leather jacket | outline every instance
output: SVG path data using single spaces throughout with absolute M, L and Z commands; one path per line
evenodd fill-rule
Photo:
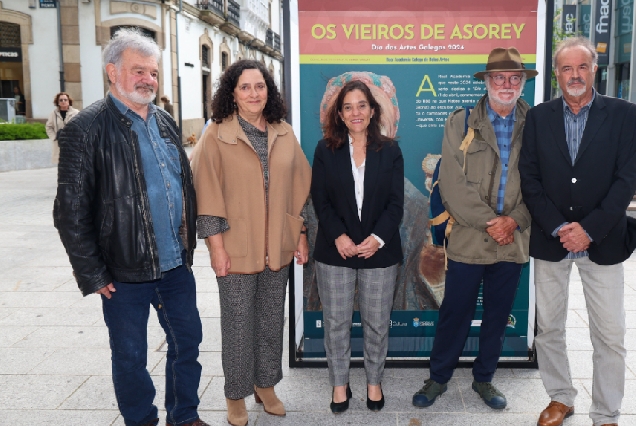
M 54 222 L 70 260 L 79 288 L 85 296 L 98 290 L 112 282 L 145 282 L 162 278 L 158 250 L 154 233 L 137 134 L 131 130 L 132 122 L 118 110 L 109 95 L 79 113 L 59 134 L 60 162 L 58 168 L 58 185 L 53 212 Z M 196 198 L 188 158 L 180 142 L 175 121 L 164 110 L 156 109 L 156 119 L 162 137 L 169 139 L 179 149 L 183 198 L 182 223 L 179 233 L 186 251 L 186 265 L 191 269 L 193 252 L 196 245 Z

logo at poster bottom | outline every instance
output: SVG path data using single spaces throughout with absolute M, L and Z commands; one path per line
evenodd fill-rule
M 509 328 L 513 328 L 514 329 L 516 325 L 516 319 L 514 315 L 510 314 L 508 317 L 507 327 Z
M 418 318 L 413 318 L 413 324 L 412 322 L 413 327 L 428 326 L 434 326 L 434 321 L 420 321 L 420 319 Z

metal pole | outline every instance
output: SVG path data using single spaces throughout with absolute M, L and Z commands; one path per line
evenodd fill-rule
M 546 16 L 545 23 L 546 27 L 545 31 L 545 51 L 544 82 L 544 97 L 543 101 L 546 102 L 550 100 L 552 95 L 552 70 L 553 66 L 552 61 L 553 49 L 552 51 L 553 37 L 554 11 L 554 0 L 546 0 Z
M 57 18 L 58 41 L 59 57 L 59 63 L 60 85 L 60 92 L 65 92 L 64 62 L 63 57 L 63 44 L 62 40 L 61 19 L 61 7 L 60 0 L 56 0 Z
M 289 124 L 293 124 L 292 110 L 291 106 L 292 102 L 291 93 L 292 93 L 291 82 L 291 46 L 290 23 L 290 7 L 289 0 L 282 0 L 283 12 L 283 40 L 284 46 L 283 53 L 284 57 L 283 62 L 283 84 L 285 95 L 285 101 L 287 108 L 287 115 L 286 120 Z M 292 301 L 292 294 L 290 293 L 290 302 Z M 290 281 L 290 292 L 291 292 L 292 287 Z
M 181 87 L 180 66 L 179 43 L 179 15 L 176 18 L 176 49 L 177 71 L 177 81 L 178 103 L 179 125 L 178 127 L 179 139 L 181 143 L 183 143 L 182 132 L 182 125 L 183 121 L 182 114 L 182 94 Z M 179 0 L 179 9 L 178 14 L 182 14 L 182 0 Z

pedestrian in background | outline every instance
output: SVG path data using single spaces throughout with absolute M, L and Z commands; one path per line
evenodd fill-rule
M 598 58 L 596 48 L 586 37 L 565 39 L 556 49 L 553 61 L 556 77 L 563 94 L 560 98 L 538 105 L 528 112 L 519 167 L 524 200 L 532 216 L 532 232 L 530 242 L 530 254 L 534 259 L 534 272 L 537 314 L 537 334 L 535 342 L 542 380 L 551 402 L 539 416 L 538 425 L 562 425 L 564 418 L 574 414 L 574 403 L 577 392 L 572 383 L 566 345 L 565 331 L 568 306 L 568 286 L 572 266 L 576 265 L 580 274 L 588 312 L 593 355 L 592 403 L 589 414 L 595 425 L 616 425 L 619 419 L 625 384 L 625 337 L 624 278 L 623 261 L 631 255 L 634 242 L 629 238 L 636 230 L 626 216 L 626 210 L 636 190 L 636 105 L 623 100 L 601 95 L 593 88 Z
M 473 378 L 472 388 L 488 406 L 494 409 L 504 409 L 508 403 L 505 397 L 492 383 L 503 345 L 505 334 L 523 266 L 528 260 L 528 250 L 530 215 L 522 199 L 518 164 L 522 143 L 522 134 L 529 105 L 520 97 L 527 79 L 538 75 L 537 71 L 526 69 L 516 48 L 494 48 L 489 55 L 486 70 L 476 73 L 474 77 L 485 82 L 487 93 L 478 102 L 466 121 L 466 108 L 458 109 L 448 117 L 445 125 L 439 179 L 440 193 L 444 206 L 454 221 L 448 240 L 447 254 L 448 260 L 444 294 L 430 359 L 430 377 L 413 397 L 413 405 L 423 407 L 431 406 L 438 397 L 445 392 L 464 348 L 475 314 L 479 291 L 483 281 L 483 312 L 479 338 L 479 351 L 472 368 Z
M 318 144 L 315 151 L 311 192 L 318 223 L 318 229 L 314 253 L 317 283 L 324 316 L 325 344 L 332 393 L 331 412 L 340 414 L 348 409 L 352 392 L 349 386 L 350 340 L 355 291 L 357 283 L 364 338 L 364 363 L 367 380 L 367 408 L 374 411 L 382 410 L 385 402 L 381 384 L 388 347 L 389 324 L 397 276 L 397 268 L 403 257 L 399 228 L 404 209 L 404 161 L 398 142 L 382 135 L 380 126 L 382 110 L 366 84 L 358 80 L 353 80 L 344 85 L 328 112 L 323 127 L 324 138 Z
M 67 92 L 60 92 L 54 96 L 54 104 L 56 107 L 50 115 L 46 123 L 46 132 L 48 136 L 52 141 L 53 145 L 52 156 L 52 162 L 57 165 L 59 158 L 59 152 L 58 137 L 59 133 L 69 121 L 79 113 L 79 110 L 72 107 L 73 103 L 72 97 Z
M 266 412 L 273 415 L 285 416 L 285 408 L 274 392 L 274 387 L 282 378 L 282 362 L 285 294 L 290 265 L 295 255 L 299 264 L 304 264 L 308 258 L 306 230 L 301 212 L 308 196 L 312 171 L 290 125 L 283 121 L 286 111 L 282 98 L 271 75 L 259 61 L 241 60 L 228 67 L 221 77 L 212 101 L 212 121 L 194 152 L 192 164 L 197 195 L 198 215 L 197 224 L 199 237 L 206 240 L 210 253 L 211 265 L 217 277 L 221 310 L 222 356 L 229 424 L 246 426 L 248 417 L 244 398 L 254 393 L 256 402 L 263 403 Z
M 176 124 L 167 113 L 153 104 L 158 86 L 158 62 L 162 53 L 156 43 L 135 30 L 119 30 L 103 50 L 103 65 L 111 88 L 106 97 L 79 113 L 59 134 L 60 162 L 58 169 L 58 186 L 54 209 L 54 222 L 68 255 L 79 287 L 84 295 L 97 294 L 101 295 L 104 318 L 109 333 L 112 356 L 112 376 L 119 409 L 127 425 L 157 425 L 159 409 L 154 405 L 155 387 L 147 369 L 147 328 L 150 306 L 154 307 L 168 343 L 165 367 L 165 404 L 167 425 L 207 425 L 198 416 L 198 390 L 202 367 L 197 361 L 202 334 L 202 327 L 196 303 L 196 286 L 191 267 L 196 240 L 196 201 L 189 162 L 180 141 Z
M 174 109 L 169 99 L 166 95 L 164 95 L 160 98 L 163 103 L 163 108 L 170 116 L 174 118 Z

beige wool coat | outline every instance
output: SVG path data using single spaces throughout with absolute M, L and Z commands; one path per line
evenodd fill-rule
M 257 154 L 235 116 L 224 119 L 221 124 L 213 123 L 208 126 L 193 155 L 192 166 L 197 197 L 198 215 L 219 216 L 227 219 L 230 229 L 222 234 L 224 246 L 231 262 L 230 273 L 243 274 L 253 274 L 263 271 L 266 266 L 276 272 L 290 263 L 299 241 L 303 220 L 300 214 L 310 191 L 311 169 L 290 125 L 284 122 L 268 124 L 269 180 L 268 209 L 266 209 L 264 180 L 262 167 Z
M 491 264 L 499 261 L 525 263 L 529 258 L 529 242 L 531 218 L 522 198 L 518 165 L 526 114 L 530 106 L 520 98 L 516 105 L 515 121 L 511 141 L 507 181 L 502 215 L 509 216 L 517 222 L 519 229 L 514 232 L 514 243 L 500 247 L 486 232 L 487 222 L 496 217 L 497 194 L 502 170 L 499 150 L 493 127 L 488 117 L 486 108 L 487 96 L 483 96 L 479 101 L 470 115 L 468 125 L 475 130 L 475 136 L 468 148 L 466 156 L 466 167 L 464 171 L 464 155 L 460 148 L 464 135 L 465 121 L 465 109 L 458 109 L 447 118 L 442 146 L 442 160 L 439 178 L 440 193 L 444 206 L 455 220 L 448 242 L 447 257 L 455 261 L 472 264 Z
M 63 120 L 58 106 L 53 110 L 48 119 L 45 126 L 47 135 L 53 142 L 53 147 L 52 162 L 57 164 L 59 160 L 59 148 L 56 137 L 58 131 L 64 128 L 65 124 L 69 122 L 74 117 L 79 113 L 79 110 L 69 106 L 65 119 Z

